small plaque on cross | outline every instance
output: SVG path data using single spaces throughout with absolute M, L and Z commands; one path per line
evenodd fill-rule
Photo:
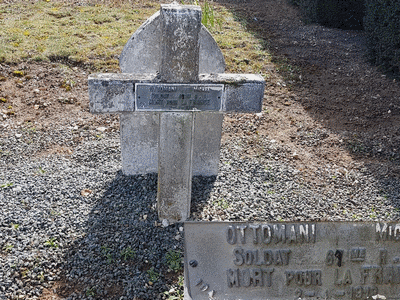
M 136 111 L 220 111 L 223 88 L 224 86 L 220 84 L 153 84 L 137 83 L 135 88 L 136 94 Z

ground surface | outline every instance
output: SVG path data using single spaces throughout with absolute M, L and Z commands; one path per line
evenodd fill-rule
M 221 159 L 221 175 L 206 189 L 202 180 L 194 181 L 192 219 L 201 220 L 366 220 L 399 219 L 400 127 L 399 84 L 395 79 L 389 78 L 365 61 L 363 55 L 365 48 L 363 33 L 302 24 L 298 10 L 282 1 L 250 1 L 243 3 L 218 3 L 231 9 L 248 30 L 263 40 L 273 54 L 273 64 L 266 64 L 261 72 L 267 80 L 262 113 L 255 115 L 229 115 L 225 117 Z M 159 226 L 153 204 L 155 200 L 155 177 L 136 179 L 134 187 L 129 183 L 133 180 L 117 173 L 119 169 L 118 138 L 119 124 L 117 116 L 94 116 L 88 112 L 87 78 L 90 71 L 79 65 L 67 67 L 58 63 L 31 62 L 12 65 L 0 64 L 0 117 L 1 153 L 4 164 L 5 182 L 16 182 L 20 176 L 12 165 L 32 164 L 39 174 L 43 165 L 49 177 L 60 171 L 64 179 L 70 175 L 72 184 L 66 193 L 75 195 L 74 201 L 83 201 L 80 209 L 89 216 L 90 229 L 70 229 L 77 235 L 60 254 L 65 265 L 57 270 L 59 280 L 47 279 L 55 276 L 47 267 L 43 269 L 47 284 L 43 289 L 42 299 L 58 299 L 69 296 L 73 299 L 83 299 L 95 293 L 94 286 L 103 286 L 109 274 L 117 284 L 104 288 L 98 299 L 118 299 L 122 295 L 148 294 L 173 283 L 177 290 L 177 276 L 157 262 L 171 244 L 179 248 L 180 225 L 169 228 L 167 232 Z M 141 241 L 146 241 L 136 251 L 143 261 L 131 263 L 122 261 L 108 262 L 109 257 L 116 259 L 117 247 L 111 244 L 117 231 L 124 237 L 122 245 L 134 247 Z M 45 195 L 50 182 L 64 191 L 57 177 L 48 181 L 44 176 L 36 176 L 35 184 L 41 195 Z M 146 274 L 152 263 L 158 272 L 167 272 L 157 287 L 152 287 Z M 144 196 L 148 206 L 136 207 L 133 216 L 123 215 L 132 209 L 124 199 L 133 193 L 139 203 Z M 66 209 L 70 202 L 66 199 L 56 205 L 69 224 L 74 224 L 75 213 Z M 21 191 L 3 188 L 5 199 L 19 199 Z M 115 227 L 114 218 L 119 217 L 126 228 Z M 49 223 L 61 217 L 49 211 Z M 13 219 L 7 215 L 2 226 L 8 226 Z M 25 279 L 15 272 L 11 282 Z M 146 248 L 159 247 L 150 257 Z M 11 259 L 3 248 L 0 258 Z M 94 257 L 92 269 L 85 257 Z M 19 77 L 15 70 L 23 71 L 25 76 Z M 20 220 L 21 228 L 30 227 Z M 99 167 L 98 161 L 110 161 Z M 78 263 L 80 259 L 87 264 L 83 267 Z M 150 231 L 141 238 L 139 233 Z
M 303 25 L 298 9 L 282 1 L 252 1 L 243 4 L 221 3 L 235 11 L 238 17 L 256 36 L 264 39 L 273 53 L 276 64 L 262 70 L 267 77 L 263 114 L 262 118 L 245 117 L 246 121 L 253 123 L 252 130 L 244 132 L 240 129 L 240 116 L 226 117 L 225 128 L 235 127 L 234 134 L 257 134 L 258 139 L 267 136 L 286 148 L 292 154 L 291 163 L 300 169 L 311 180 L 317 180 L 316 171 L 323 165 L 336 166 L 346 172 L 357 166 L 367 167 L 376 172 L 390 176 L 400 176 L 399 154 L 400 142 L 400 85 L 395 79 L 387 77 L 364 60 L 365 40 L 362 32 L 326 28 L 316 25 Z M 91 115 L 88 111 L 87 78 L 89 72 L 78 66 L 68 68 L 59 64 L 39 63 L 23 63 L 16 65 L 0 65 L 0 97 L 8 101 L 0 104 L 0 110 L 3 115 L 3 126 L 24 126 L 30 121 L 39 130 L 51 127 L 68 125 L 95 129 L 106 125 L 104 118 Z M 112 118 L 111 125 L 106 126 L 108 130 L 118 129 L 117 118 Z M 20 78 L 14 75 L 13 70 L 22 70 L 28 75 Z M 225 139 L 231 134 L 232 130 L 226 130 Z M 49 148 L 42 151 L 55 151 Z

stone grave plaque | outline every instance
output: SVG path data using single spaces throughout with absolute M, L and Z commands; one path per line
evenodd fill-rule
M 194 111 L 219 111 L 221 108 L 221 99 L 224 85 L 220 84 L 153 84 L 137 83 L 135 88 L 136 94 L 136 111 L 183 111 L 187 110 Z
M 199 300 L 204 299 L 257 299 L 261 300 L 310 299 L 359 300 L 366 299 L 400 299 L 400 223 L 346 222 L 312 222 L 290 223 L 276 222 L 264 223 L 220 222 L 185 222 L 185 299 Z

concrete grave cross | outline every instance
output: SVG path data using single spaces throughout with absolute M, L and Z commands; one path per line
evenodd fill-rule
M 89 76 L 89 88 L 90 108 L 92 113 L 121 113 L 121 127 L 122 139 L 121 146 L 124 162 L 124 139 L 131 134 L 140 140 L 139 144 L 144 145 L 146 150 L 139 152 L 146 165 L 149 160 L 158 159 L 158 214 L 160 219 L 166 219 L 170 222 L 183 221 L 189 217 L 190 209 L 192 169 L 196 167 L 193 156 L 206 154 L 209 146 L 213 156 L 210 161 L 215 160 L 215 153 L 219 154 L 220 130 L 223 112 L 261 112 L 265 82 L 261 76 L 249 74 L 226 74 L 222 73 L 198 74 L 203 69 L 224 69 L 223 60 L 217 60 L 215 68 L 209 66 L 216 60 L 207 55 L 207 50 L 221 53 L 211 36 L 201 24 L 201 10 L 199 6 L 181 6 L 175 3 L 167 5 L 161 5 L 160 13 L 153 16 L 134 34 L 124 49 L 120 61 L 136 71 L 132 73 L 108 74 L 97 74 Z M 150 23 L 154 32 L 161 31 L 161 43 L 157 43 L 159 57 L 154 56 L 155 63 L 145 54 L 142 60 L 150 65 L 136 70 L 127 54 L 131 46 L 143 52 L 146 43 L 141 44 L 141 32 L 148 29 Z M 206 137 L 209 132 L 213 141 L 209 144 Z M 212 45 L 204 45 L 202 50 L 201 42 L 208 42 Z M 133 130 L 128 133 L 125 127 Z

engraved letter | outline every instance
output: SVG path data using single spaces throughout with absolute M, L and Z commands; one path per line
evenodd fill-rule
M 233 253 L 235 257 L 234 264 L 238 266 L 241 266 L 244 262 L 243 253 L 243 249 L 237 248 L 235 249 L 234 249 Z
M 313 276 L 311 275 L 314 275 L 314 271 L 308 270 L 307 269 L 304 273 L 304 282 L 305 286 L 308 286 L 312 284 L 312 278 Z
M 400 224 L 396 224 L 395 227 L 394 232 L 394 236 L 396 241 L 400 240 Z
M 366 266 L 365 266 L 361 268 L 361 284 L 366 284 L 366 279 L 369 275 L 369 273 L 370 267 Z
M 350 270 L 346 270 L 344 277 L 343 282 L 344 285 L 348 284 L 352 284 L 352 280 Z
M 290 283 L 294 278 L 294 272 L 292 271 L 285 271 L 286 279 L 286 285 L 289 285 Z
M 322 278 L 322 274 L 321 270 L 315 270 L 314 273 L 315 275 L 313 277 L 313 285 L 322 285 L 322 281 L 321 276 Z
M 253 224 L 249 225 L 249 228 L 251 228 L 253 233 L 253 242 L 254 244 L 258 244 L 257 228 L 258 230 L 260 227 L 260 225 L 251 225 Z
M 298 285 L 303 285 L 303 271 L 296 271 L 295 274 L 295 283 Z
M 235 270 L 230 269 L 228 270 L 227 271 L 227 279 L 228 287 L 230 287 L 230 288 L 234 286 L 239 287 L 238 273 L 238 269 L 233 269 Z
M 374 268 L 373 281 L 373 283 L 380 284 L 382 283 L 383 276 L 382 272 L 382 268 L 380 267 L 376 267 L 378 268 Z
M 315 243 L 316 239 L 316 226 L 315 224 L 311 224 L 311 234 L 309 242 Z
M 339 270 L 337 269 L 335 269 L 335 273 L 334 284 L 336 285 L 340 285 L 342 284 L 342 280 L 339 279 Z
M 386 240 L 387 238 L 387 231 L 388 227 L 386 223 L 385 222 L 382 226 L 378 223 L 376 223 L 376 239 L 379 240 Z
M 299 227 L 299 241 L 302 243 L 309 242 L 309 238 L 308 231 L 309 229 L 308 224 L 300 224 Z
M 297 238 L 296 234 L 295 225 L 291 225 L 290 228 L 289 239 L 289 243 L 295 243 L 297 242 Z
M 247 250 L 244 255 L 245 259 L 245 264 L 247 265 L 251 265 L 253 262 L 253 251 L 251 250 Z
M 394 266 L 392 265 L 388 266 L 383 268 L 383 283 L 386 284 L 397 283 L 394 280 Z
M 288 265 L 289 261 L 289 255 L 291 252 L 291 250 L 289 249 L 284 249 L 280 250 L 277 251 L 280 251 L 283 265 Z
M 334 254 L 333 250 L 329 250 L 327 253 L 326 260 L 326 264 L 329 266 L 333 265 L 334 261 Z
M 267 287 L 270 287 L 272 283 L 272 273 L 274 272 L 274 268 L 261 268 L 262 272 L 266 275 L 265 278 L 267 280 L 263 281 L 265 282 Z
M 355 286 L 357 287 L 352 287 L 352 299 L 362 299 L 363 293 L 363 291 L 362 286 Z
M 264 260 L 266 265 L 271 265 L 273 261 L 273 252 L 270 250 L 264 250 Z
M 276 250 L 275 253 L 275 260 L 274 258 L 275 265 L 282 265 L 282 261 L 281 252 L 278 250 Z
M 227 240 L 228 243 L 232 245 L 235 244 L 236 244 L 237 240 L 236 229 L 234 226 L 230 225 L 231 226 L 228 226 L 226 234 Z
M 393 266 L 392 275 L 393 283 L 399 284 L 400 282 L 400 266 Z
M 251 269 L 250 271 L 253 284 L 253 286 L 263 286 L 262 274 L 263 274 L 261 269 L 259 268 L 255 269 Z
M 245 236 L 245 230 L 247 227 L 247 225 L 237 225 L 237 229 L 241 230 L 240 231 L 240 240 L 242 244 L 245 244 L 246 243 Z
M 276 225 L 273 225 L 273 234 L 275 242 L 276 243 L 280 242 L 285 243 L 286 241 L 286 226 L 285 224 L 281 224 L 280 227 L 278 224 L 274 224 Z
M 241 274 L 239 281 L 240 279 L 240 285 L 246 287 L 250 286 L 250 270 L 248 269 L 244 269 L 238 272 L 242 273 Z
M 263 254 L 262 250 L 255 250 L 255 264 L 259 266 L 265 264 L 264 257 L 264 252 Z
M 272 232 L 271 227 L 268 225 L 262 225 L 261 228 L 261 242 L 265 244 L 269 244 L 271 242 Z
M 364 247 L 355 247 L 357 248 L 352 248 L 350 251 L 350 260 L 356 262 L 365 261 L 366 253 L 366 248 Z

